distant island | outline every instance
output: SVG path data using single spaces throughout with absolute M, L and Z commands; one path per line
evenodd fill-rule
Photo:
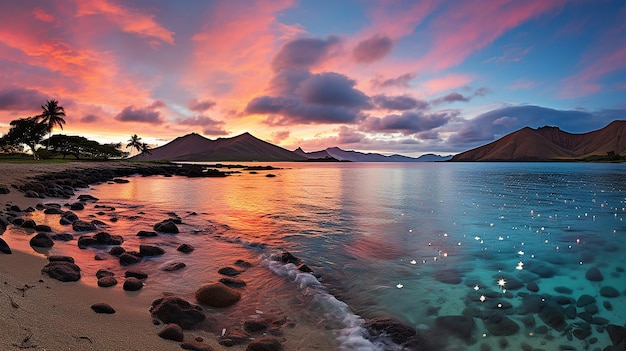
M 625 161 L 624 155 L 626 151 L 626 121 L 618 120 L 612 122 L 605 127 L 601 129 L 581 134 L 574 134 L 563 131 L 557 127 L 547 126 L 535 129 L 528 127 L 523 128 L 486 145 L 460 153 L 452 157 L 451 161 L 466 162 L 473 161 L 514 162 L 563 161 Z
M 334 146 L 324 150 L 306 153 L 300 147 L 293 151 L 288 150 L 257 138 L 247 132 L 231 138 L 220 138 L 212 140 L 195 133 L 179 137 L 164 145 L 153 149 L 148 153 L 143 153 L 134 157 L 133 160 L 148 161 L 162 160 L 198 162 L 232 161 L 293 162 L 418 162 L 430 162 L 451 160 L 452 156 L 440 156 L 432 154 L 423 155 L 417 158 L 400 155 L 394 155 L 388 156 L 376 153 L 364 153 L 356 151 L 346 151 Z

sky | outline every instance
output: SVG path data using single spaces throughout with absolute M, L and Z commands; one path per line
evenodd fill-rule
M 524 127 L 557 126 L 569 133 L 583 133 L 602 128 L 615 119 L 626 119 L 626 3 L 622 0 L 413 0 L 303 0 L 183 0 L 66 0 L 62 1 L 4 0 L 0 4 L 0 134 L 7 132 L 11 120 L 39 114 L 47 99 L 56 99 L 66 112 L 64 130 L 54 129 L 53 134 L 81 135 L 101 142 L 126 142 L 134 133 L 154 147 L 194 131 L 211 139 L 247 133 L 291 150 L 301 146 L 306 152 L 337 146 L 347 150 L 416 156 L 428 153 L 453 154 L 483 145 Z

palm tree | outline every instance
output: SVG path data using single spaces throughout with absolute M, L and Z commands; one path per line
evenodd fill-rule
M 54 127 L 57 126 L 63 129 L 63 125 L 67 122 L 61 117 L 65 117 L 66 115 L 63 107 L 59 106 L 57 100 L 48 100 L 45 105 L 41 106 L 43 110 L 42 114 L 36 117 L 41 120 L 42 124 L 46 125 L 47 129 L 49 133 L 48 143 L 46 147 L 48 151 L 50 142 L 51 132 Z
M 136 134 L 135 134 L 131 136 L 131 139 L 127 140 L 130 142 L 125 146 L 128 148 L 135 149 L 140 153 L 145 153 L 143 152 L 150 154 L 149 147 L 147 143 L 145 143 L 141 142 L 141 137 L 140 137 Z

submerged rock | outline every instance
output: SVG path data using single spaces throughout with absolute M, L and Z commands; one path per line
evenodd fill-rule
M 177 226 L 172 220 L 168 219 L 158 223 L 154 225 L 153 229 L 157 232 L 168 233 L 174 234 L 179 233 L 179 230 Z
M 436 327 L 449 333 L 463 340 L 468 341 L 472 338 L 472 335 L 475 329 L 476 325 L 472 317 L 464 316 L 440 316 L 435 319 L 435 323 Z
M 603 281 L 603 276 L 600 270 L 596 267 L 592 267 L 586 272 L 585 276 L 587 280 L 596 282 Z
M 201 286 L 196 292 L 195 295 L 196 299 L 201 303 L 213 307 L 223 308 L 231 306 L 240 300 L 241 294 L 237 291 L 221 283 L 214 283 Z
M 610 298 L 614 298 L 620 296 L 620 295 L 619 291 L 615 288 L 611 286 L 603 286 L 600 290 L 600 295 L 604 297 Z
M 159 256 L 164 254 L 165 252 L 163 249 L 157 246 L 149 245 L 140 245 L 139 248 L 139 255 L 143 257 L 150 256 Z
M 281 343 L 276 339 L 271 337 L 266 337 L 260 338 L 254 340 L 247 345 L 246 351 L 282 351 L 283 347 Z
M 218 273 L 224 275 L 232 277 L 236 276 L 242 273 L 242 272 L 234 268 L 230 267 L 223 267 L 218 270 Z
M 485 326 L 490 334 L 496 336 L 507 336 L 514 335 L 518 333 L 520 328 L 518 324 L 514 321 L 500 312 L 496 312 L 484 321 L 485 322 Z
M 97 228 L 93 223 L 81 220 L 77 220 L 73 222 L 72 223 L 72 229 L 78 232 L 86 232 L 93 231 L 97 230 Z
M 185 253 L 191 253 L 193 250 L 194 252 L 194 247 L 192 245 L 188 244 L 181 244 L 177 249 L 177 251 Z
M 180 346 L 182 349 L 194 351 L 214 351 L 214 349 L 209 345 L 205 343 L 194 340 L 190 340 L 190 341 L 183 342 Z

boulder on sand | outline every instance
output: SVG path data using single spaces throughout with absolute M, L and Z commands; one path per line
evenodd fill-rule
M 198 289 L 195 294 L 196 299 L 201 303 L 208 306 L 222 308 L 231 306 L 240 300 L 241 296 L 239 292 L 221 283 L 213 283 L 211 284 L 205 284 Z
M 53 247 L 54 243 L 52 239 L 48 234 L 44 233 L 39 233 L 32 237 L 30 241 L 30 247 L 48 248 Z
M 46 273 L 52 278 L 65 282 L 73 281 L 77 281 L 81 278 L 80 272 L 80 268 L 75 264 L 70 262 L 64 261 L 53 261 L 44 266 L 41 273 Z
M 204 321 L 206 317 L 199 307 L 191 304 L 187 301 L 181 298 L 173 296 L 168 296 L 155 300 L 152 304 L 150 311 L 153 317 L 157 318 L 165 323 L 174 323 L 185 329 L 189 329 Z

